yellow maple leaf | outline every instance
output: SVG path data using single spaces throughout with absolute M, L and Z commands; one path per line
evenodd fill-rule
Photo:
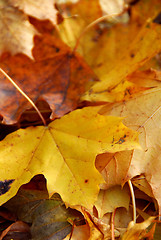
M 128 48 L 118 63 L 111 71 L 107 72 L 103 72 L 101 78 L 103 80 L 97 83 L 86 93 L 84 95 L 81 100 L 96 101 L 109 101 L 108 96 L 109 98 L 109 92 L 112 89 L 125 79 L 128 75 L 132 73 L 136 70 L 161 50 L 161 26 L 157 24 L 155 24 L 148 20 L 137 35 L 130 47 Z
M 12 54 L 21 53 L 21 52 L 27 55 L 32 59 L 32 55 L 31 51 L 33 47 L 34 43 L 33 42 L 33 37 L 37 32 L 37 31 L 29 22 L 27 16 L 17 9 L 8 4 L 8 2 L 4 0 L 1 0 L 0 5 L 0 40 L 1 38 L 0 45 L 0 54 L 2 54 L 2 52 L 7 51 L 11 52 Z
M 21 129 L 7 136 L 0 144 L 0 162 L 3 167 L 0 171 L 1 179 L 1 183 L 4 187 L 4 191 L 1 193 L 0 200 L 1 204 L 16 194 L 19 187 L 30 180 L 35 174 L 43 174 L 47 179 L 47 185 L 50 196 L 54 192 L 58 192 L 66 204 L 73 205 L 82 205 L 88 208 L 91 208 L 97 196 L 99 189 L 99 184 L 103 182 L 103 178 L 97 170 L 94 165 L 95 158 L 97 154 L 108 151 L 113 152 L 129 149 L 138 148 L 140 146 L 137 141 L 138 133 L 127 128 L 122 123 L 122 119 L 120 118 L 109 116 L 111 117 L 102 116 L 96 113 L 101 107 L 91 107 L 74 111 L 58 120 L 50 123 L 48 127 L 38 126 L 40 127 L 30 127 L 25 130 Z

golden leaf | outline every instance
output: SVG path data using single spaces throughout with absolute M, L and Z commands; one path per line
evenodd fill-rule
M 0 142 L 0 162 L 3 167 L 0 171 L 1 179 L 1 184 L 5 187 L 1 193 L 0 202 L 3 203 L 16 194 L 16 192 L 21 185 L 29 181 L 35 174 L 44 174 L 47 180 L 47 185 L 50 196 L 55 192 L 59 193 L 66 204 L 73 205 L 82 205 L 88 208 L 91 208 L 97 197 L 99 189 L 99 184 L 103 182 L 103 178 L 97 170 L 94 165 L 96 155 L 107 151 L 112 152 L 131 149 L 140 147 L 137 141 L 138 137 L 138 133 L 127 128 L 122 123 L 122 118 L 112 117 L 108 117 L 97 114 L 100 107 L 92 107 L 74 111 L 61 118 L 50 123 L 48 127 L 39 126 L 37 127 L 30 127 L 26 129 L 21 129 L 7 136 L 4 140 Z

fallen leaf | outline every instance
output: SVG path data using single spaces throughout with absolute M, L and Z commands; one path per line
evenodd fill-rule
M 103 177 L 105 181 L 105 183 L 101 184 L 101 189 L 107 189 L 116 185 L 122 185 L 125 181 L 127 174 L 128 171 L 131 163 L 132 151 L 120 151 L 122 152 L 118 152 L 111 154 L 112 153 L 107 153 L 101 154 L 96 157 L 96 161 L 95 163 L 97 168 Z
M 0 53 L 1 55 L 4 51 L 8 51 L 12 53 L 12 54 L 21 53 L 21 52 L 27 55 L 28 57 L 33 58 L 31 50 L 32 50 L 34 44 L 33 39 L 34 35 L 38 33 L 37 31 L 32 24 L 29 23 L 27 16 L 17 9 L 9 5 L 8 1 L 2 0 L 1 0 L 0 7 L 0 40 L 1 38 L 0 45 Z
M 30 127 L 26 129 L 21 129 L 8 135 L 4 140 L 0 142 L 0 160 L 3 167 L 1 170 L 1 184 L 5 185 L 1 194 L 1 203 L 5 202 L 10 198 L 16 194 L 16 192 L 21 185 L 27 182 L 36 174 L 44 174 L 47 180 L 47 185 L 50 196 L 55 192 L 59 193 L 66 204 L 73 205 L 81 205 L 90 209 L 95 201 L 99 190 L 99 184 L 103 182 L 103 178 L 94 166 L 94 162 L 96 155 L 107 151 L 112 152 L 121 151 L 127 149 L 139 148 L 140 146 L 137 141 L 138 136 L 137 132 L 132 131 L 124 126 L 121 118 L 100 116 L 97 112 L 101 107 L 92 107 L 74 111 L 58 120 L 53 121 L 48 127 L 38 126 L 40 127 Z
M 11 239 L 16 239 L 16 237 L 20 239 L 20 238 L 26 240 L 30 238 L 31 237 L 30 233 L 30 229 L 29 225 L 21 221 L 16 221 L 15 223 L 11 224 L 8 228 L 3 231 L 0 237 L 0 240 L 5 239 L 7 238 L 5 237 L 9 237 Z
M 5 204 L 5 207 L 16 213 L 19 219 L 30 224 L 31 226 L 31 231 L 32 239 L 36 240 L 37 239 L 62 239 L 68 235 L 72 229 L 72 224 L 78 225 L 80 224 L 84 224 L 84 219 L 81 213 L 75 210 L 68 208 L 67 210 L 59 195 L 55 193 L 49 200 L 47 191 L 30 190 L 21 188 L 18 192 L 16 196 L 10 200 Z
M 104 72 L 101 77 L 102 81 L 94 84 L 90 90 L 86 93 L 84 95 L 81 100 L 94 101 L 101 101 L 110 102 L 109 99 L 109 92 L 121 82 L 130 74 L 132 73 L 145 63 L 147 61 L 155 55 L 161 50 L 161 26 L 156 24 L 155 24 L 148 20 L 137 35 L 131 45 L 126 51 L 122 57 L 123 58 L 120 58 L 118 63 L 112 70 L 108 72 Z
M 102 11 L 98 0 L 89 1 L 83 0 L 79 0 L 76 4 L 72 4 L 68 2 L 68 4 L 62 4 L 58 5 L 61 10 L 63 17 L 64 15 L 64 20 L 59 26 L 61 39 L 73 49 L 75 46 L 77 41 L 88 24 L 89 24 L 97 19 L 102 16 Z M 84 57 L 83 53 L 79 51 L 82 56 Z M 88 37 L 91 38 L 91 35 Z M 85 41 L 86 43 L 87 45 L 87 41 Z
M 6 71 L 26 94 L 35 102 L 43 99 L 48 103 L 53 113 L 51 119 L 62 116 L 66 113 L 75 109 L 78 105 L 80 96 L 87 89 L 85 85 L 86 83 L 91 84 L 97 80 L 96 76 L 84 61 L 79 54 L 72 54 L 71 50 L 60 40 L 48 34 L 45 34 L 41 37 L 37 37 L 35 40 L 35 46 L 33 50 L 33 54 L 35 59 L 35 62 L 23 55 L 11 56 L 2 56 L 0 63 L 1 68 Z M 19 118 L 22 112 L 31 106 L 29 103 L 1 73 L 0 76 L 0 93 L 1 97 L 0 102 L 0 112 L 3 117 L 3 122 L 10 124 L 16 122 Z
M 104 214 L 111 212 L 114 212 L 115 209 L 121 207 L 125 207 L 128 211 L 130 199 L 130 195 L 129 195 L 127 187 L 125 190 L 125 188 L 121 189 L 121 186 L 115 186 L 106 190 L 101 190 L 99 193 L 98 198 L 95 204 L 96 207 L 98 211 L 99 217 L 102 218 Z
M 16 7 L 21 10 L 26 14 L 32 16 L 41 20 L 49 19 L 53 24 L 57 24 L 56 18 L 57 14 L 57 10 L 54 7 L 55 0 L 39 0 L 35 1 L 29 0 L 9 0 L 10 4 L 15 7 Z
M 131 154 L 126 160 L 127 162 L 131 161 L 130 165 L 125 178 L 124 177 L 124 182 L 133 177 L 137 175 L 144 174 L 146 178 L 152 189 L 153 194 L 157 201 L 159 206 L 159 213 L 161 206 L 160 183 L 161 179 L 160 174 L 161 165 L 160 154 L 160 123 L 161 107 L 160 108 L 161 97 L 160 89 L 161 84 L 158 72 L 158 86 L 146 91 L 139 96 L 126 102 L 104 107 L 104 111 L 102 108 L 102 114 L 106 112 L 107 115 L 126 117 L 124 120 L 124 122 L 127 126 L 140 132 L 139 139 L 143 150 L 135 150 Z M 156 82 L 154 78 L 154 87 Z M 148 83 L 148 77 L 147 80 Z M 119 163 L 119 157 L 118 160 Z
M 77 4 L 69 4 L 67 10 L 68 15 L 70 14 L 71 18 L 65 19 L 60 25 L 60 35 L 65 42 L 71 47 L 74 48 L 79 38 L 79 43 L 76 50 L 83 56 L 86 61 L 91 67 L 99 78 L 99 79 L 104 80 L 104 76 L 106 76 L 112 69 L 116 67 L 123 58 L 125 58 L 125 52 L 130 48 L 132 43 L 141 29 L 145 23 L 149 18 L 154 19 L 156 15 L 161 11 L 160 0 L 149 0 L 148 2 L 140 1 L 136 4 L 130 8 L 130 15 L 128 19 L 128 15 L 126 21 L 115 24 L 114 25 L 110 23 L 115 18 L 108 18 L 102 22 L 90 28 L 82 35 L 85 27 L 96 19 L 93 18 L 97 15 L 97 19 L 102 17 L 102 13 L 95 10 L 95 8 L 92 4 L 89 11 L 88 1 L 81 1 Z M 60 5 L 60 7 L 63 13 L 65 12 L 64 8 L 62 9 Z M 128 65 L 128 67 L 132 59 L 129 59 Z M 97 1 L 92 1 L 93 4 Z M 98 5 L 96 9 L 99 9 Z
M 155 217 L 151 217 L 149 218 L 143 222 L 141 223 L 134 223 L 133 221 L 129 223 L 129 225 L 126 232 L 123 236 L 122 240 L 131 240 L 142 239 L 146 234 L 146 228 L 149 227 L 150 224 L 154 221 Z

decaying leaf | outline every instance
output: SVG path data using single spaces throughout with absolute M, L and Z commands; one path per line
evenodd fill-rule
M 86 90 L 86 82 L 90 85 L 97 80 L 97 77 L 85 62 L 80 55 L 72 53 L 71 49 L 60 40 L 48 34 L 43 34 L 45 35 L 35 38 L 35 46 L 33 50 L 33 54 L 35 59 L 35 62 L 23 55 L 11 56 L 5 56 L 1 58 L 0 65 L 13 79 L 30 98 L 35 102 L 43 99 L 48 103 L 53 112 L 51 118 L 59 117 L 72 110 L 78 106 L 80 96 Z M 1 97 L 0 102 L 0 113 L 3 117 L 4 122 L 9 124 L 14 123 L 18 120 L 22 112 L 31 106 L 29 103 L 1 73 L 0 75 L 0 93 Z
M 10 222 L 0 238 L 15 238 L 17 231 L 29 233 L 30 228 L 33 240 L 47 239 L 96 240 L 108 240 L 117 238 L 125 240 L 131 240 L 147 238 L 153 239 L 156 224 L 152 225 L 154 219 L 153 215 L 161 214 L 161 195 L 160 191 L 161 151 L 161 72 L 149 68 L 154 67 L 159 70 L 159 60 L 152 61 L 156 53 L 158 60 L 161 49 L 161 26 L 157 16 L 161 9 L 160 0 L 125 1 L 129 3 L 129 11 L 117 18 L 101 17 L 105 14 L 116 12 L 118 2 L 120 11 L 124 9 L 124 1 L 116 0 L 80 0 L 75 4 L 57 0 L 39 0 L 35 2 L 28 0 L 0 0 L 0 43 L 0 66 L 39 107 L 42 101 L 50 110 L 52 122 L 47 126 L 31 126 L 33 122 L 28 114 L 29 123 L 31 127 L 19 130 L 7 135 L 0 143 L 0 204 L 4 204 L 5 210 L 14 215 L 6 219 L 16 221 L 12 226 Z M 2 125 L 16 123 L 15 129 L 19 128 L 25 118 L 20 118 L 21 114 L 31 106 L 4 76 L 0 73 L 0 110 Z M 125 184 L 130 178 L 135 187 L 134 191 L 136 201 L 137 221 L 146 220 L 141 223 L 133 223 L 132 218 L 134 208 L 129 204 L 130 200 L 129 190 Z M 46 181 L 39 182 L 39 187 L 35 179 L 29 182 L 37 174 L 45 177 Z M 4 222 L 6 212 L 2 210 L 0 214 Z M 61 25 L 57 26 L 57 12 Z M 40 32 L 34 39 L 35 46 L 33 48 L 33 37 Z M 22 220 L 30 225 L 24 225 Z M 114 6 L 115 10 L 108 9 Z M 80 210 L 82 214 L 73 209 Z M 20 227 L 25 226 L 25 231 Z M 141 148 L 138 142 L 139 137 Z
M 17 8 L 23 11 L 28 15 L 32 16 L 41 20 L 42 20 L 48 19 L 55 24 L 57 23 L 56 19 L 57 11 L 54 7 L 55 0 L 38 0 L 34 1 L 30 0 L 9 0 L 10 4 L 15 7 L 19 7 Z
M 34 44 L 33 39 L 34 35 L 38 33 L 34 27 L 29 22 L 27 16 L 17 9 L 8 4 L 8 1 L 4 0 L 1 0 L 0 3 L 0 54 L 2 54 L 2 52 L 7 51 L 11 52 L 12 54 L 21 53 L 21 52 L 25 54 L 31 58 L 33 58 L 32 55 L 31 51 L 33 47 Z
M 21 221 L 16 221 L 15 223 L 11 224 L 8 228 L 3 231 L 0 237 L 0 240 L 7 239 L 5 238 L 10 239 L 8 238 L 12 239 L 16 239 L 17 238 L 26 240 L 31 238 L 30 230 L 29 225 Z
M 45 239 L 63 239 L 67 234 L 71 232 L 72 226 L 73 224 L 78 225 L 84 224 L 84 220 L 82 214 L 74 209 L 66 208 L 59 195 L 55 193 L 49 200 L 47 191 L 41 191 L 21 188 L 18 192 L 16 196 L 10 200 L 5 204 L 5 207 L 15 213 L 18 217 L 18 218 L 31 225 L 31 231 L 32 239 L 36 240 Z
M 55 191 L 59 193 L 66 204 L 73 205 L 82 205 L 88 208 L 91 208 L 97 196 L 99 189 L 99 184 L 103 182 L 103 178 L 96 169 L 94 165 L 95 156 L 106 151 L 113 152 L 141 147 L 140 146 L 137 141 L 138 135 L 137 133 L 128 129 L 121 123 L 122 119 L 114 117 L 107 117 L 96 114 L 100 107 L 92 107 L 74 111 L 58 120 L 56 120 L 47 127 L 40 126 L 38 127 L 30 127 L 26 130 L 21 129 L 7 136 L 0 144 L 0 149 L 1 163 L 3 167 L 1 170 L 1 182 L 11 181 L 6 190 L 1 196 L 1 204 L 13 196 L 21 185 L 29 181 L 35 174 L 44 174 L 47 180 L 48 192 L 49 190 L 50 197 Z

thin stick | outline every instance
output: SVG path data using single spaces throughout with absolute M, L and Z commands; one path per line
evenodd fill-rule
M 128 184 L 129 186 L 132 199 L 133 211 L 133 220 L 135 224 L 136 222 L 136 205 L 134 191 L 131 181 L 132 180 L 128 180 Z
M 142 210 L 143 212 L 148 208 L 151 203 L 150 201 Z M 140 215 L 139 213 L 136 217 L 136 220 Z M 144 220 L 145 220 L 145 219 L 144 218 Z
M 111 239 L 114 240 L 115 240 L 114 229 L 114 221 L 116 210 L 116 209 L 112 212 L 111 221 Z
M 4 76 L 5 74 L 5 76 L 14 86 L 30 103 L 36 111 L 40 117 L 45 127 L 46 126 L 47 126 L 46 122 L 44 118 L 39 110 L 34 103 L 21 89 L 12 79 L 1 67 L 0 69 L 0 73 L 1 71 Z

